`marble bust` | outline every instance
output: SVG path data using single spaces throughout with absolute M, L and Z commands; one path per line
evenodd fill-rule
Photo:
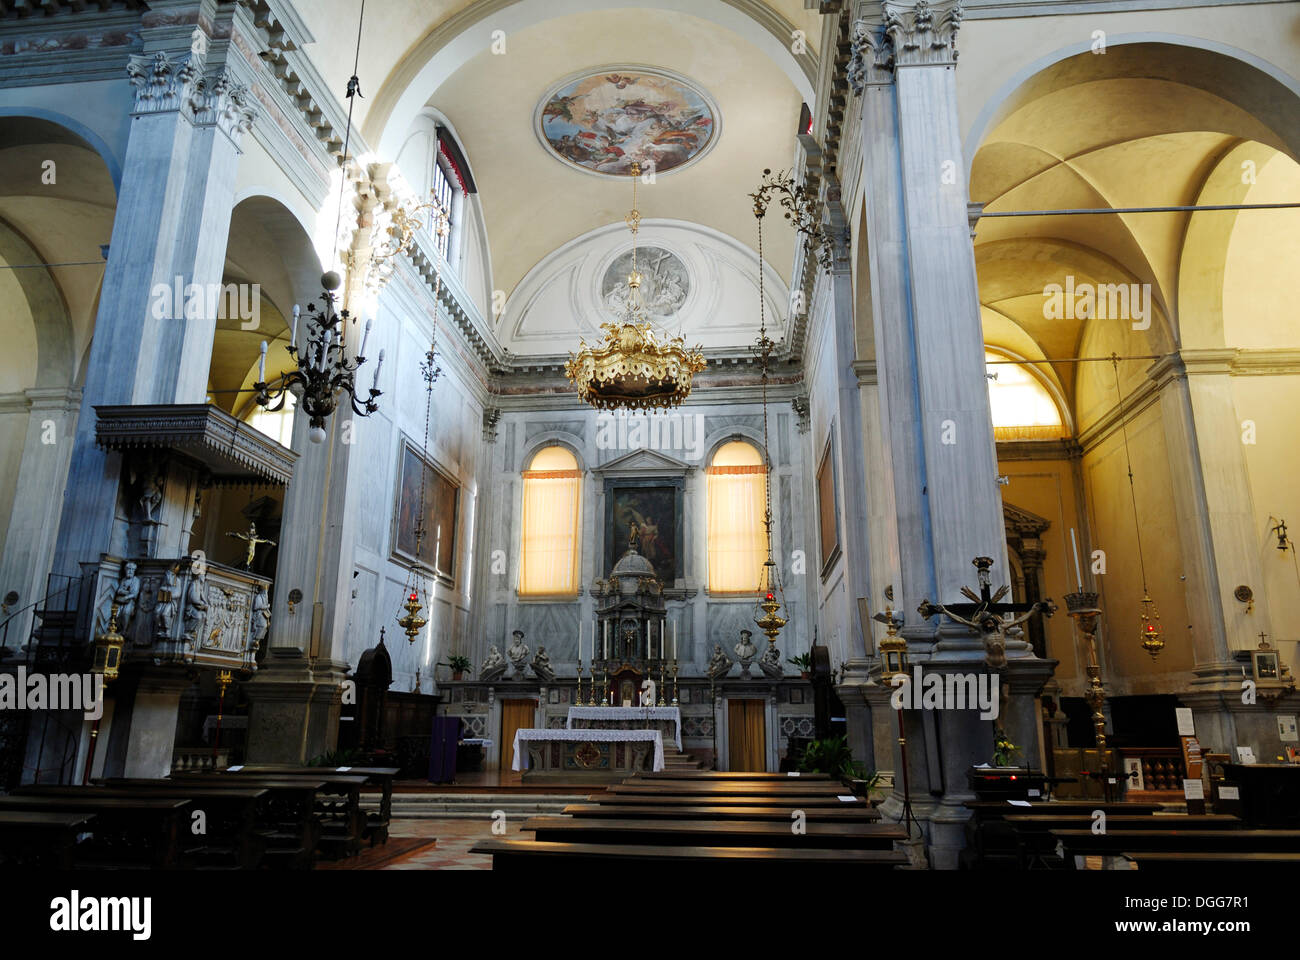
M 741 677 L 748 677 L 751 664 L 758 652 L 756 647 L 752 641 L 752 632 L 748 630 L 741 630 L 740 640 L 733 649 L 736 655 L 736 660 L 741 665 Z

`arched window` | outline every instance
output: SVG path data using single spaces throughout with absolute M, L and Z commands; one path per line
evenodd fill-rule
M 1068 434 L 1060 409 L 1042 381 L 1026 365 L 1004 362 L 1011 358 L 986 349 L 986 369 L 990 376 L 988 384 L 992 420 L 996 441 L 1060 439 Z
M 763 523 L 766 493 L 766 470 L 761 453 L 753 444 L 735 439 L 723 444 L 717 449 L 707 470 L 707 532 L 708 588 L 711 593 L 753 593 L 758 590 L 762 565 L 766 558 L 766 543 Z
M 538 451 L 523 474 L 522 542 L 519 587 L 519 596 L 574 596 L 578 594 L 580 524 L 581 520 L 581 471 L 573 454 L 562 446 L 550 446 Z

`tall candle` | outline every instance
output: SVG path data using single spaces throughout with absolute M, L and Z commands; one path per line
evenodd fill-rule
M 672 635 L 672 658 L 675 662 L 677 659 L 677 637 L 676 624 L 674 620 Z
M 360 357 L 364 357 L 365 353 L 365 350 L 372 324 L 372 319 L 368 318 L 365 325 L 363 337 L 358 355 Z
M 298 330 L 300 315 L 300 307 L 296 303 L 293 307 L 293 322 L 290 346 L 296 349 Z
M 263 340 L 260 346 L 258 383 L 265 383 L 265 369 L 267 350 L 267 342 Z
M 1078 592 L 1083 593 L 1083 587 L 1080 560 L 1075 533 L 1075 529 L 1072 527 L 1070 532 L 1073 549 L 1073 553 L 1076 570 L 1076 577 L 1078 585 Z

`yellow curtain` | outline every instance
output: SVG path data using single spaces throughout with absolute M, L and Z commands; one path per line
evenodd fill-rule
M 569 596 L 578 594 L 578 580 L 581 474 L 572 455 L 561 448 L 548 448 L 532 460 L 534 467 L 546 468 L 567 463 L 568 468 L 527 470 L 523 475 L 523 530 L 519 590 L 520 596 Z
M 766 558 L 766 542 L 763 522 L 766 486 L 766 470 L 758 450 L 748 443 L 733 441 L 720 447 L 707 471 L 707 537 L 708 585 L 710 593 L 754 593 L 759 589 L 762 564 Z

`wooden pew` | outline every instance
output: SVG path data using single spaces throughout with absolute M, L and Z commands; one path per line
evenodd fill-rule
M 801 809 L 807 822 L 838 823 L 876 823 L 881 819 L 878 811 L 866 805 L 843 804 L 839 807 L 802 807 L 773 800 L 770 806 L 742 806 L 715 804 L 707 805 L 591 804 L 572 804 L 565 807 L 562 813 L 577 818 L 651 819 L 694 820 L 698 819 L 768 821 L 791 824 L 793 810 Z
M 1123 855 L 1136 864 L 1139 871 L 1185 873 L 1190 869 L 1207 869 L 1230 868 L 1234 873 L 1243 870 L 1285 870 L 1289 877 L 1300 864 L 1300 853 L 1243 853 L 1197 852 L 1127 852 Z
M 807 796 L 820 798 L 852 795 L 852 791 L 837 782 L 780 783 L 760 784 L 741 782 L 653 781 L 629 781 L 607 787 L 607 793 L 618 795 L 669 796 L 695 796 L 722 797 L 726 796 L 791 797 Z
M 189 812 L 191 823 L 183 832 L 182 848 L 186 865 L 198 868 L 256 869 L 261 866 L 266 845 L 257 832 L 263 824 L 262 808 L 271 790 L 260 785 L 190 784 L 163 779 L 135 778 L 112 778 L 101 781 L 104 788 L 122 790 L 146 796 L 190 799 L 194 803 Z M 205 819 L 205 833 L 193 834 L 193 813 L 201 809 Z
M 1094 834 L 1089 830 L 1052 830 L 1050 835 L 1064 846 L 1067 857 L 1093 855 L 1125 855 L 1146 852 L 1179 853 L 1285 853 L 1300 854 L 1300 831 L 1235 829 L 1169 830 L 1141 829 Z
M 805 824 L 803 832 L 796 833 L 788 822 L 639 819 L 578 819 L 550 816 L 536 816 L 525 821 L 521 830 L 534 832 L 537 841 L 639 845 L 691 846 L 794 847 L 804 849 L 892 850 L 894 842 L 906 839 L 908 832 L 901 826 L 890 824 L 855 824 L 812 822 Z
M 295 776 L 318 777 L 323 774 L 339 774 L 364 777 L 367 785 L 378 787 L 380 793 L 380 808 L 378 813 L 367 813 L 363 836 L 372 846 L 387 842 L 392 805 L 393 784 L 401 769 L 396 767 L 310 767 L 258 764 L 229 769 L 221 773 L 233 776 Z
M 635 782 L 639 780 L 694 780 L 704 782 L 747 781 L 760 783 L 810 781 L 830 781 L 830 775 L 823 773 L 800 773 L 796 776 L 788 773 L 700 771 L 665 771 L 655 772 L 640 771 L 624 782 Z
M 0 797 L 0 812 L 29 811 L 93 814 L 95 818 L 93 837 L 76 848 L 74 859 L 77 868 L 112 868 L 171 869 L 180 865 L 180 838 L 186 825 L 189 800 L 163 797 L 143 798 L 138 794 L 122 794 L 95 787 L 66 787 L 79 793 L 62 796 L 50 793 L 28 793 L 31 788 L 22 787 L 12 795 Z
M 973 813 L 965 828 L 967 846 L 959 855 L 959 867 L 963 869 L 1007 869 L 1022 870 L 1040 866 L 1065 869 L 1066 865 L 1055 853 L 1055 844 L 1046 836 L 1032 837 L 1032 830 L 1018 827 L 1008 819 L 1014 817 L 1030 818 L 1091 817 L 1096 810 L 1104 811 L 1108 818 L 1119 816 L 1147 816 L 1162 808 L 1159 803 L 1138 803 L 1091 801 L 1031 801 L 1029 806 L 1011 804 L 1004 800 L 969 800 L 963 805 Z
M 756 868 L 787 869 L 792 866 L 851 865 L 860 871 L 893 870 L 908 863 L 906 854 L 889 850 L 809 849 L 795 847 L 681 846 L 573 843 L 517 839 L 491 838 L 478 842 L 469 852 L 493 856 L 493 870 L 515 874 L 554 873 L 555 869 L 575 868 L 620 867 L 626 864 L 658 863 L 676 866 L 742 867 L 747 875 Z
M 606 806 L 631 805 L 678 806 L 709 805 L 723 805 L 731 807 L 762 807 L 780 803 L 803 809 L 819 808 L 828 809 L 870 809 L 869 804 L 861 798 L 855 797 L 851 800 L 841 800 L 838 795 L 829 795 L 806 797 L 759 795 L 746 796 L 738 795 L 712 796 L 705 794 L 672 795 L 620 794 L 589 794 L 588 802 Z
M 330 801 L 320 794 L 345 790 L 344 803 L 355 800 L 356 813 L 350 826 L 356 832 L 356 821 L 359 817 L 359 799 L 347 797 L 347 792 L 359 787 L 359 778 L 351 778 L 355 782 L 331 785 L 326 778 L 252 776 L 236 781 L 232 779 L 229 787 L 215 773 L 174 775 L 170 778 L 174 783 L 197 786 L 211 785 L 215 788 L 233 788 L 254 786 L 268 789 L 272 793 L 264 803 L 264 818 L 258 834 L 266 843 L 265 863 L 269 866 L 290 869 L 311 869 L 325 836 L 325 817 L 332 817 L 329 807 Z M 335 822 L 331 827 L 331 838 L 337 838 L 340 826 Z M 330 852 L 337 853 L 336 842 Z M 344 833 L 350 827 L 344 823 Z
M 0 810 L 0 869 L 30 868 L 67 870 L 73 868 L 77 838 L 92 825 L 96 815 L 92 813 L 45 810 L 34 811 L 20 810 Z

